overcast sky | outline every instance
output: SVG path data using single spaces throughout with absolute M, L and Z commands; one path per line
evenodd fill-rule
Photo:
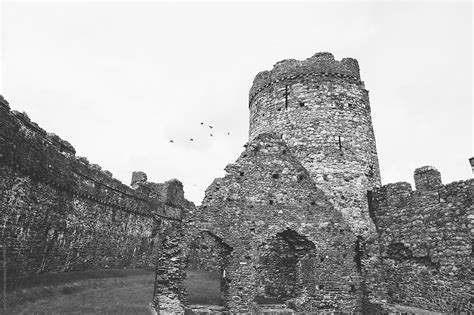
M 132 171 L 141 170 L 147 173 L 150 181 L 161 182 L 175 177 L 183 182 L 187 198 L 200 205 L 205 190 L 214 178 L 224 176 L 223 168 L 239 156 L 248 136 L 248 92 L 254 77 L 260 71 L 270 69 L 277 61 L 290 58 L 305 59 L 320 51 L 331 51 L 336 58 L 353 57 L 359 61 L 362 78 L 369 92 L 383 183 L 412 180 L 414 168 L 424 165 L 434 165 L 440 170 L 444 183 L 471 178 L 468 160 L 473 154 L 472 65 L 472 6 L 470 2 L 452 3 L 375 2 L 255 3 L 178 3 L 148 2 L 32 3 L 2 2 L 1 31 L 1 92 L 15 110 L 24 111 L 45 130 L 55 133 L 72 144 L 80 155 L 110 171 L 124 183 L 129 184 Z

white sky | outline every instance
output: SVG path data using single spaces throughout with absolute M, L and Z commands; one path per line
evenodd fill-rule
M 444 183 L 472 177 L 468 160 L 473 154 L 472 65 L 472 6 L 471 2 L 453 3 L 404 2 L 310 3 L 206 3 L 122 2 L 34 3 L 3 2 L 1 15 L 2 93 L 14 110 L 24 111 L 45 130 L 55 133 L 72 144 L 80 155 L 110 171 L 119 179 L 129 185 L 132 170 L 145 170 L 150 181 L 161 182 L 176 177 L 184 183 L 186 197 L 199 205 L 207 187 L 214 178 L 223 176 L 225 165 L 236 160 L 247 140 L 248 124 L 248 92 L 254 77 L 260 71 L 270 69 L 277 61 L 290 58 L 305 59 L 320 51 L 331 51 L 336 58 L 353 57 L 359 60 L 362 77 L 369 91 L 383 183 L 411 181 L 414 168 L 424 165 L 434 165 L 440 170 Z M 212 124 L 214 137 L 209 136 L 210 129 L 199 123 Z

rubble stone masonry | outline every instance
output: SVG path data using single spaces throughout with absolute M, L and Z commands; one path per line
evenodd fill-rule
M 309 173 L 294 156 L 292 151 L 277 134 L 260 134 L 248 143 L 245 150 L 236 161 L 226 167 L 227 176 L 215 180 L 207 190 L 202 204 L 194 213 L 190 214 L 186 223 L 186 238 L 189 248 L 187 257 L 196 265 L 195 246 L 191 246 L 197 238 L 200 244 L 211 237 L 220 244 L 216 254 L 212 255 L 207 250 L 201 257 L 200 265 L 207 259 L 209 265 L 221 272 L 222 303 L 232 312 L 259 311 L 262 302 L 269 299 L 284 303 L 299 311 L 347 311 L 360 310 L 362 292 L 356 254 L 357 238 L 322 190 L 317 187 Z M 216 247 L 215 242 L 206 241 L 206 248 Z
M 335 61 L 331 53 L 318 53 L 306 60 L 300 61 L 291 59 L 278 62 L 271 71 L 260 72 L 255 78 L 249 97 L 250 119 L 249 135 L 251 140 L 262 133 L 271 132 L 281 135 L 296 157 L 309 172 L 319 188 L 323 190 L 350 225 L 354 232 L 359 235 L 369 235 L 374 229 L 368 215 L 366 192 L 381 184 L 368 92 L 360 78 L 358 62 L 351 58 L 345 58 L 340 61 Z
M 310 313 L 339 312 L 373 314 L 387 313 L 400 305 L 447 313 L 474 313 L 471 278 L 472 240 L 474 225 L 474 179 L 443 185 L 439 171 L 429 165 L 415 170 L 415 191 L 409 183 L 381 184 L 368 92 L 360 78 L 358 61 L 349 57 L 337 62 L 331 53 L 318 53 L 304 61 L 286 60 L 277 63 L 272 70 L 260 72 L 254 80 L 249 97 L 250 120 L 249 141 L 236 161 L 225 167 L 226 175 L 213 181 L 207 189 L 201 206 L 196 207 L 184 198 L 183 186 L 177 179 L 158 184 L 148 182 L 145 172 L 133 171 L 131 186 L 124 185 L 101 167 L 75 155 L 75 150 L 69 143 L 43 130 L 22 113 L 11 111 L 7 102 L 0 96 L 0 202 L 1 264 L 9 286 L 35 273 L 112 268 L 157 267 L 153 304 L 161 314 L 182 313 L 190 309 L 185 281 L 187 269 L 199 269 L 218 273 L 220 277 L 221 308 L 231 313 L 264 311 L 268 305 Z
M 170 196 L 165 199 L 154 197 L 125 185 L 113 178 L 110 172 L 101 170 L 100 166 L 91 164 L 84 158 L 75 156 L 75 150 L 69 143 L 52 134 L 46 132 L 28 118 L 25 114 L 10 110 L 8 103 L 2 97 L 0 104 L 0 225 L 2 253 L 0 265 L 6 273 L 9 287 L 35 273 L 58 272 L 110 268 L 155 267 L 164 232 L 180 225 L 183 213 L 193 205 L 184 201 L 182 186 L 178 181 L 171 181 L 160 185 Z
M 368 256 L 380 261 L 369 272 L 368 282 L 371 292 L 378 292 L 380 298 L 394 304 L 401 304 L 419 307 L 428 310 L 455 313 L 473 311 L 473 294 L 471 280 L 472 241 L 474 225 L 474 179 L 442 185 L 440 173 L 434 168 L 427 166 L 415 170 L 415 185 L 417 189 L 413 191 L 410 184 L 403 182 L 385 185 L 369 195 L 370 211 L 376 226 L 379 238 L 379 247 L 374 249 Z

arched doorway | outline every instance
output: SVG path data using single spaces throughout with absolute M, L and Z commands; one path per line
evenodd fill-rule
M 224 305 L 227 290 L 226 271 L 226 266 L 228 265 L 232 248 L 221 239 L 208 231 L 205 231 L 200 233 L 190 244 L 187 250 L 186 269 L 186 285 L 188 296 L 188 303 L 191 305 Z
M 296 297 L 300 295 L 305 285 L 304 274 L 304 270 L 305 261 L 315 253 L 315 245 L 305 237 L 290 229 L 286 229 L 268 240 L 259 246 L 259 259 L 256 267 L 258 274 L 258 281 L 257 279 L 258 291 L 255 301 L 259 304 L 274 304 L 283 303 L 288 300 Z

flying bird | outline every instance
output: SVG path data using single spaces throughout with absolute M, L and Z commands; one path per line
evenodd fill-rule
M 192 138 L 190 138 L 190 141 L 194 141 L 194 139 Z
M 203 122 L 199 123 L 202 125 L 203 125 Z
M 213 135 L 214 134 L 210 133 L 210 136 L 213 137 Z
M 230 135 L 230 132 L 226 133 L 229 135 Z
M 174 143 L 174 141 L 172 140 L 169 141 L 170 143 Z
M 209 126 L 210 129 L 214 128 L 212 127 L 214 126 Z

